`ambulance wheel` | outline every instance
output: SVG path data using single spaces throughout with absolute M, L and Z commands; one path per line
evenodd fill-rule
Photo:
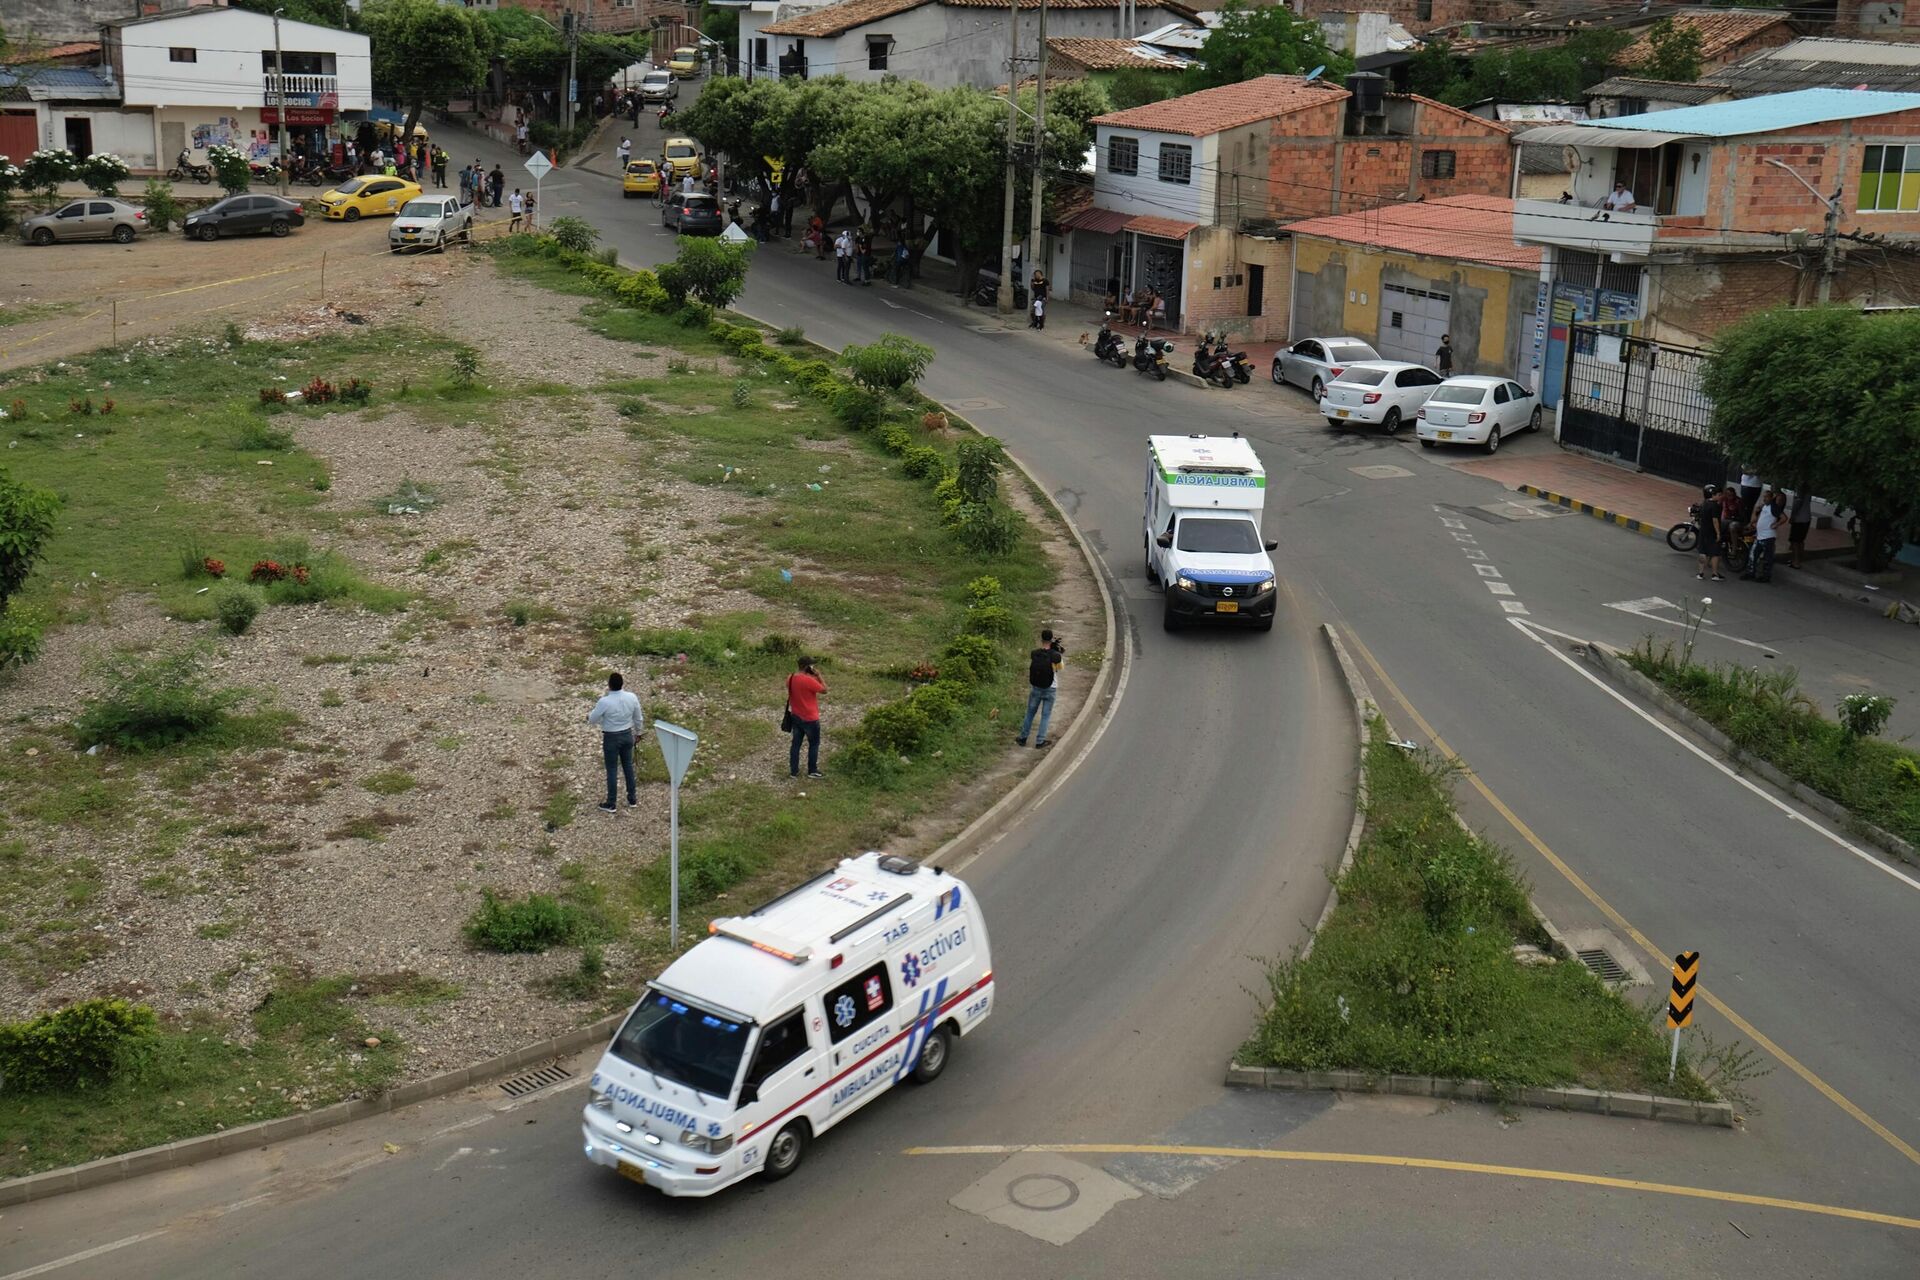
M 804 1121 L 796 1121 L 779 1130 L 770 1144 L 762 1175 L 772 1182 L 784 1178 L 796 1171 L 801 1164 L 809 1141 L 809 1131 Z
M 925 1041 L 911 1076 L 914 1083 L 929 1084 L 941 1075 L 948 1063 L 950 1047 L 950 1033 L 944 1027 L 931 1030 Z
M 1163 610 L 1163 630 L 1170 633 L 1180 629 L 1180 622 L 1170 601 Z

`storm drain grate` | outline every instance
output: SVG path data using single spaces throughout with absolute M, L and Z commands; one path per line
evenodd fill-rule
M 1590 949 L 1577 951 L 1577 958 L 1605 982 L 1630 982 L 1630 975 L 1609 952 L 1603 949 Z
M 571 1078 L 571 1073 L 558 1064 L 549 1064 L 535 1070 L 502 1082 L 499 1087 L 503 1093 L 510 1097 L 519 1097 Z

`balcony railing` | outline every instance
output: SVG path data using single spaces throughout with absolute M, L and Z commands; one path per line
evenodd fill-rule
M 320 106 L 338 101 L 338 76 L 329 74 L 304 74 L 288 73 L 279 78 L 284 82 L 281 89 L 288 105 Z M 272 105 L 276 100 L 275 75 L 270 70 L 262 77 L 266 104 Z
M 1555 201 L 1520 199 L 1514 202 L 1514 236 L 1517 241 L 1560 245 L 1600 253 L 1620 253 L 1642 257 L 1649 255 L 1662 223 L 1661 216 L 1646 211 L 1610 211 Z

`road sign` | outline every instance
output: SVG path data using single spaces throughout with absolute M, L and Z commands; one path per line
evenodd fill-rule
M 680 787 L 698 742 L 697 733 L 657 718 L 654 727 L 670 776 L 670 935 L 673 946 L 677 948 L 679 903 L 678 886 L 678 800 Z
M 553 168 L 552 163 L 543 151 L 535 151 L 525 163 L 525 169 L 534 177 L 537 182 Z
M 662 720 L 655 720 L 654 725 L 656 736 L 666 761 L 672 784 L 676 787 L 682 782 L 698 741 L 697 733 Z
M 1671 990 L 1666 1022 L 1670 1028 L 1678 1029 L 1690 1025 L 1693 1015 L 1693 1005 L 1700 964 L 1700 952 L 1684 952 L 1676 955 L 1672 971 Z
M 736 243 L 744 243 L 750 239 L 749 235 L 736 223 L 729 223 L 720 238 Z

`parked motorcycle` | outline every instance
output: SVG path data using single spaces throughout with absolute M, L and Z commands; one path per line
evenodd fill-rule
M 1235 383 L 1231 368 L 1226 360 L 1224 340 L 1215 345 L 1211 333 L 1203 336 L 1196 350 L 1191 369 L 1192 375 L 1230 390 Z
M 1157 381 L 1165 381 L 1174 345 L 1170 340 L 1150 338 L 1144 328 L 1135 343 L 1132 359 L 1133 366 L 1138 373 L 1151 374 Z
M 1126 369 L 1128 361 L 1121 338 L 1110 327 L 1112 312 L 1108 310 L 1092 348 L 1094 356 L 1104 363 L 1111 362 L 1118 369 Z
M 215 176 L 211 164 L 196 164 L 191 162 L 189 150 L 183 149 L 179 154 L 173 167 L 168 171 L 167 176 L 170 180 L 177 181 L 193 180 L 203 184 L 211 183 Z

